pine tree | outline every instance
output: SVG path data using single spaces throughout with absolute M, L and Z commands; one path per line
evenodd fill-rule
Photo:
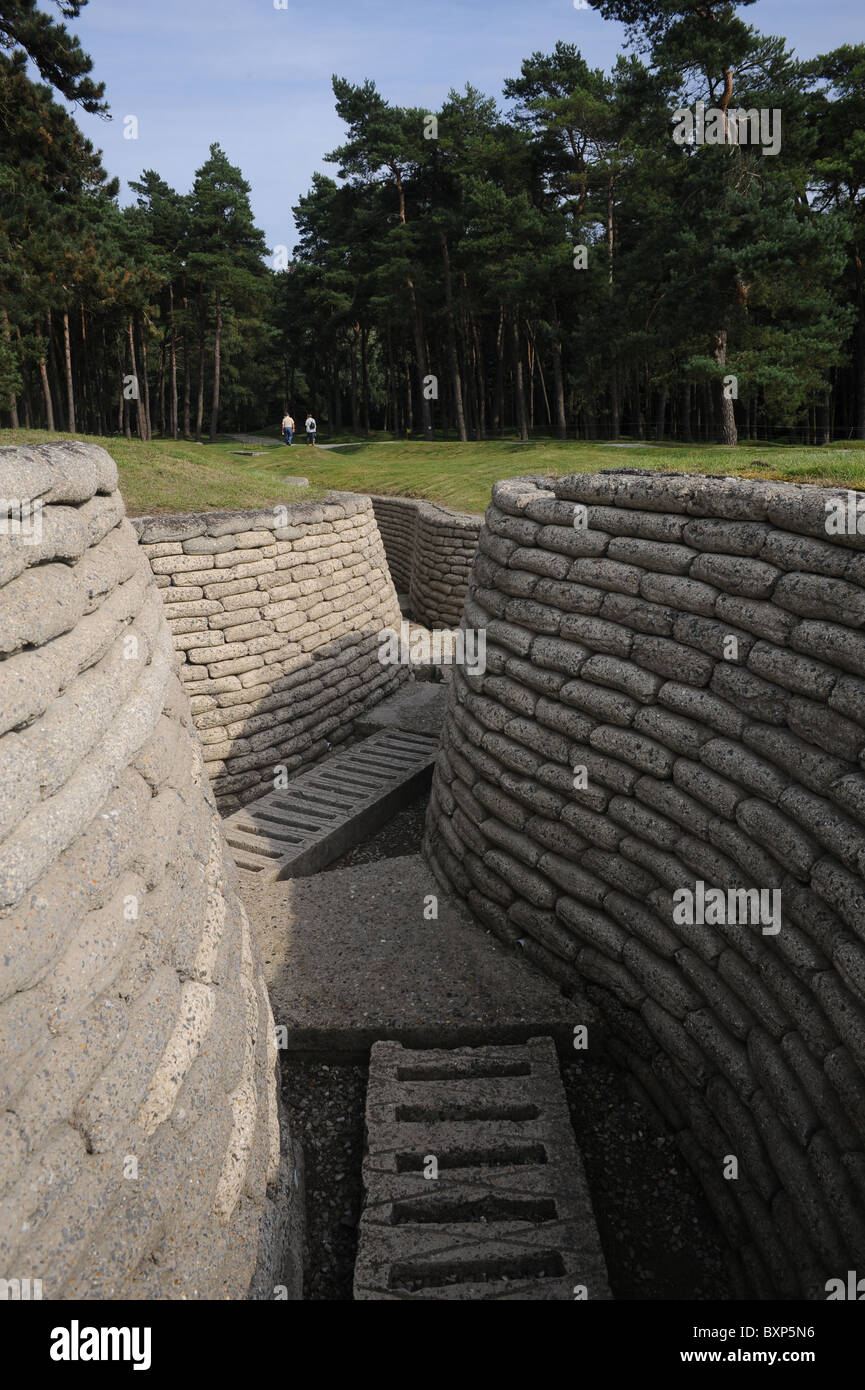
M 78 39 L 37 6 L 36 0 L 0 0 L 0 49 L 25 54 L 37 67 L 43 79 L 67 99 L 81 105 L 87 112 L 105 114 L 108 108 L 104 100 L 104 84 L 94 82 L 89 75 L 92 70 L 92 61 L 81 49 Z M 89 0 L 55 0 L 56 7 L 64 18 L 77 18 Z
M 256 227 L 249 200 L 251 189 L 238 167 L 232 165 L 218 144 L 212 144 L 208 159 L 197 172 L 191 196 L 186 264 L 191 279 L 197 286 L 201 356 L 199 396 L 202 400 L 205 337 L 209 322 L 213 327 L 213 359 L 210 440 L 215 441 L 218 428 L 221 378 L 223 333 L 226 316 L 262 304 L 266 274 L 263 257 L 267 249 L 263 233 Z M 201 426 L 200 409 L 196 437 L 200 440 Z

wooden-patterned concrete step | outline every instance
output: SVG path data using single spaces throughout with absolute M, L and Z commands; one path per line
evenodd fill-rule
M 393 728 L 370 737 L 300 774 L 285 787 L 250 803 L 224 820 L 224 830 L 238 868 L 263 880 L 308 876 L 317 872 L 380 827 L 424 788 L 431 778 L 438 742 L 435 737 Z
M 378 1042 L 372 1047 L 366 1110 L 367 1153 L 364 1162 L 365 1205 L 360 1224 L 354 1290 L 356 1300 L 539 1300 L 610 1299 L 607 1273 L 582 1163 L 573 1134 L 552 1038 L 531 1038 L 526 1045 L 413 1051 L 394 1041 Z

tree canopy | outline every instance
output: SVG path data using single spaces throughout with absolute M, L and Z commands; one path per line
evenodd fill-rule
M 865 438 L 865 45 L 847 45 L 806 62 L 747 22 L 750 0 L 591 0 L 602 15 L 626 23 L 633 43 L 608 72 L 591 66 L 570 42 L 527 56 L 498 99 L 467 85 L 432 111 L 393 103 L 373 82 L 333 77 L 333 96 L 346 132 L 293 210 L 298 236 L 290 262 L 273 262 L 253 215 L 250 185 L 219 144 L 210 146 L 187 194 L 174 190 L 151 168 L 131 184 L 134 202 L 120 209 L 118 187 L 58 96 L 105 115 L 104 90 L 64 20 L 77 18 L 87 0 L 59 0 L 52 15 L 31 0 L 0 0 L 0 405 L 13 425 L 214 439 L 221 429 L 249 429 L 310 407 L 328 430 L 481 439 L 498 434 L 719 440 Z

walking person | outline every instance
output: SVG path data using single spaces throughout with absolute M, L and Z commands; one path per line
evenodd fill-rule
M 288 446 L 292 446 L 295 422 L 287 410 L 281 425 L 284 441 Z
M 316 421 L 310 412 L 305 420 L 305 426 L 307 441 L 307 445 L 315 445 L 317 428 Z

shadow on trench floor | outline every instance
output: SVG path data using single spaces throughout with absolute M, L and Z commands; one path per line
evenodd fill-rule
M 576 1138 L 582 1154 L 614 1297 L 621 1300 L 726 1300 L 733 1297 L 727 1274 L 725 1242 L 696 1180 L 682 1158 L 671 1135 L 658 1133 L 653 1121 L 629 1093 L 623 1072 L 607 1059 L 575 1059 L 562 1064 L 562 1076 Z M 304 1152 L 307 1205 L 308 1264 L 304 1292 L 305 1300 L 350 1301 L 362 1196 L 361 1167 L 363 1155 L 367 1065 L 355 1062 L 296 1057 L 284 1067 L 283 1094 Z M 329 866 L 332 871 L 420 852 L 426 796 L 418 798 L 372 837 Z

